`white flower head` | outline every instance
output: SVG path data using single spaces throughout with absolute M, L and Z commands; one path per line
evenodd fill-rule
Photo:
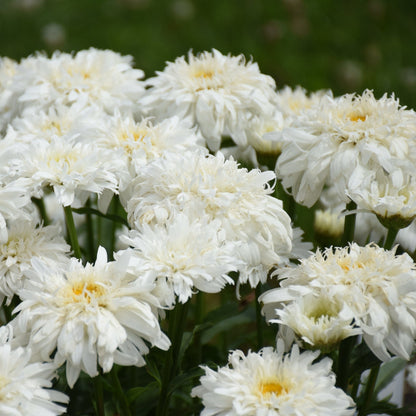
M 32 193 L 42 197 L 45 187 L 52 187 L 60 204 L 67 206 L 71 205 L 75 202 L 83 203 L 91 193 L 102 194 L 104 190 L 116 193 L 118 185 L 117 171 L 122 161 L 116 152 L 101 148 L 93 144 L 86 144 L 69 141 L 56 137 L 52 143 L 44 142 L 36 142 L 18 159 L 13 160 L 16 171 L 23 177 L 31 181 L 33 189 Z
M 309 93 L 302 87 L 298 86 L 293 89 L 286 85 L 285 87 L 277 91 L 277 108 L 283 115 L 285 121 L 285 125 L 297 124 L 298 117 L 301 117 L 304 112 L 318 105 L 322 97 L 327 96 L 332 97 L 332 91 L 328 90 L 322 90 L 310 93 Z
M 205 138 L 209 147 L 214 150 L 218 150 L 223 135 L 228 135 L 237 141 L 241 131 L 244 121 L 253 116 L 258 116 L 266 112 L 273 112 L 275 96 L 275 81 L 271 77 L 261 73 L 257 64 L 250 61 L 246 62 L 242 55 L 237 56 L 223 55 L 213 48 L 212 52 L 204 52 L 196 56 L 189 52 L 187 61 L 183 55 L 172 62 L 168 62 L 163 72 L 157 72 L 157 76 L 146 80 L 146 84 L 150 86 L 141 102 L 150 115 L 164 118 L 176 115 L 180 117 L 189 119 L 192 124 L 198 127 Z
M 103 138 L 98 141 L 99 145 L 109 149 L 121 150 L 122 155 L 126 172 L 124 182 L 129 183 L 145 164 L 160 157 L 167 151 L 178 152 L 182 152 L 186 150 L 195 150 L 203 148 L 203 139 L 191 128 L 177 117 L 171 117 L 160 122 L 156 122 L 150 118 L 145 118 L 138 122 L 130 115 L 126 115 L 116 112 L 113 116 L 108 118 L 105 127 L 106 131 L 102 133 Z M 122 191 L 127 185 L 123 184 L 120 187 Z
M 285 125 L 284 119 L 282 113 L 276 111 L 271 114 L 265 113 L 259 116 L 251 118 L 247 123 L 247 125 L 244 131 L 245 137 L 244 142 L 253 147 L 258 154 L 261 154 L 273 156 L 277 156 L 280 154 L 282 145 L 281 133 Z M 273 169 L 274 165 L 269 167 Z
M 206 217 L 193 220 L 183 213 L 179 213 L 165 224 L 161 225 L 157 224 L 151 227 L 147 225 L 143 226 L 140 233 L 134 230 L 127 235 L 120 237 L 123 242 L 128 244 L 132 247 L 130 271 L 133 275 L 140 279 L 144 276 L 154 278 L 156 285 L 153 292 L 164 306 L 170 307 L 174 306 L 177 297 L 179 302 L 184 303 L 189 299 L 196 290 L 211 293 L 219 292 L 226 284 L 233 284 L 234 282 L 227 274 L 232 271 L 236 271 L 240 261 L 234 253 L 236 244 L 225 241 L 225 233 L 221 230 L 219 221 L 208 221 Z
M 29 346 L 42 360 L 47 360 L 56 348 L 54 361 L 59 365 L 66 361 L 66 375 L 69 387 L 73 386 L 82 370 L 92 377 L 97 376 L 97 361 L 105 373 L 111 370 L 113 364 L 143 366 L 145 362 L 143 356 L 150 351 L 146 342 L 163 349 L 169 349 L 170 341 L 161 331 L 156 314 L 159 304 L 155 297 L 150 293 L 153 288 L 152 282 L 141 280 L 133 282 L 127 273 L 128 255 L 108 264 L 105 250 L 100 246 L 95 265 L 88 264 L 84 266 L 74 258 L 64 270 L 51 270 L 38 260 L 32 260 L 33 270 L 25 289 L 20 292 L 22 302 L 15 311 L 20 312 L 12 322 L 17 331 L 30 333 Z
M 331 360 L 327 357 L 316 363 L 312 363 L 318 357 L 318 352 L 307 351 L 300 353 L 296 344 L 288 355 L 284 355 L 282 345 L 278 345 L 276 352 L 273 348 L 264 348 L 258 353 L 250 352 L 245 356 L 242 351 L 237 350 L 230 353 L 228 365 L 214 370 L 204 367 L 206 373 L 200 379 L 201 384 L 192 390 L 192 396 L 201 398 L 204 406 L 201 416 L 218 416 L 222 415 L 235 416 L 260 416 L 264 415 L 273 416 L 307 416 L 313 414 L 318 414 L 324 416 L 352 416 L 354 412 L 354 401 L 340 389 L 335 387 L 335 378 L 331 371 Z
M 83 140 L 88 142 L 93 143 L 100 137 L 101 131 L 96 127 L 102 124 L 105 116 L 102 109 L 96 106 L 86 106 L 81 102 L 77 102 L 70 106 L 59 104 L 50 107 L 46 110 L 40 110 L 35 107 L 29 107 L 25 109 L 20 117 L 15 118 L 9 127 L 5 139 L 11 139 L 16 142 L 31 143 L 35 141 L 46 141 L 50 143 L 57 137 L 64 139 L 68 141 L 75 140 L 79 141 Z
M 32 220 L 16 220 L 9 223 L 8 241 L 0 244 L 0 296 L 6 296 L 9 304 L 14 294 L 18 294 L 19 290 L 23 287 L 26 277 L 26 272 L 31 269 L 31 262 L 32 258 L 37 257 L 51 268 L 60 267 L 65 267 L 69 260 L 69 255 L 70 248 L 61 234 L 58 226 L 39 226 Z
M 331 297 L 326 293 L 318 292 L 313 292 L 284 303 L 281 308 L 277 308 L 273 311 L 276 318 L 268 320 L 271 323 L 279 323 L 291 329 L 296 337 L 304 348 L 318 349 L 324 352 L 330 351 L 338 347 L 339 343 L 345 338 L 362 333 L 361 329 L 354 326 L 354 315 L 351 309 L 340 299 Z M 267 305 L 267 295 L 261 300 Z M 280 334 L 282 327 L 279 327 Z
M 344 304 L 352 311 L 355 325 L 362 330 L 364 340 L 372 351 L 380 360 L 385 361 L 390 358 L 390 353 L 408 360 L 413 349 L 416 335 L 416 267 L 408 254 L 396 255 L 395 250 L 385 250 L 374 244 L 361 247 L 354 243 L 347 248 L 328 248 L 322 252 L 318 250 L 314 255 L 300 261 L 300 265 L 279 269 L 280 287 L 266 292 L 262 301 L 268 304 L 268 310 L 281 307 L 281 303 L 294 300 L 298 296 L 303 296 L 310 293 L 319 295 L 323 290 L 329 297 L 342 299 Z
M 348 184 L 360 183 L 364 178 L 374 178 L 377 169 L 383 169 L 390 174 L 400 169 L 414 170 L 416 151 L 414 138 L 416 134 L 416 113 L 401 106 L 396 98 L 385 95 L 377 100 L 371 91 L 366 90 L 361 96 L 350 94 L 334 99 L 328 95 L 323 97 L 316 106 L 307 111 L 297 124 L 283 132 L 284 142 L 283 149 L 276 166 L 277 174 L 281 178 L 284 188 L 291 189 L 296 201 L 310 207 L 317 201 L 325 184 L 334 186 L 339 197 L 345 201 L 349 198 L 344 194 Z
M 238 242 L 242 248 L 238 250 L 242 261 L 251 266 L 264 265 L 271 266 L 270 258 L 273 264 L 284 262 L 291 250 L 292 231 L 290 218 L 283 209 L 281 201 L 271 196 L 273 188 L 268 182 L 275 178 L 274 173 L 270 171 L 265 172 L 255 169 L 250 171 L 239 167 L 235 160 L 226 160 L 220 152 L 215 156 L 196 152 L 170 153 L 162 158 L 145 166 L 138 175 L 133 184 L 132 196 L 127 202 L 128 221 L 138 230 L 146 223 L 163 223 L 176 212 L 184 210 L 195 217 L 206 215 L 213 220 L 219 221 L 228 241 Z M 251 244 L 250 249 L 244 249 L 244 244 Z M 240 270 L 245 275 L 243 266 Z
M 110 50 L 100 50 L 91 48 L 87 50 L 82 50 L 73 55 L 65 53 L 55 52 L 50 59 L 41 54 L 25 58 L 20 64 L 15 77 L 13 86 L 19 96 L 19 101 L 25 103 L 26 106 L 35 106 L 45 108 L 61 103 L 65 105 L 70 105 L 80 100 L 89 105 L 95 104 L 111 114 L 116 107 L 126 111 L 135 107 L 137 101 L 144 92 L 144 85 L 140 80 L 144 75 L 143 71 L 132 68 L 132 56 L 123 56 Z
M 10 416 L 52 416 L 64 414 L 66 408 L 61 404 L 68 403 L 69 399 L 67 395 L 52 389 L 52 380 L 55 376 L 56 366 L 52 363 L 47 363 L 33 362 L 31 359 L 31 354 L 29 349 L 21 348 L 12 349 L 9 343 L 0 345 L 0 414 Z
M 395 228 L 406 228 L 416 217 L 416 176 L 405 174 L 400 170 L 391 175 L 387 175 L 380 169 L 376 174 L 375 180 L 371 180 L 361 181 L 361 184 L 347 190 L 347 194 L 353 201 L 357 203 L 358 208 L 365 209 L 377 215 L 381 223 L 387 227 L 392 226 Z

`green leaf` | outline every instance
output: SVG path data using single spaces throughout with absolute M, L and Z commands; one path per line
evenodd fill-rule
M 130 404 L 136 400 L 141 396 L 147 392 L 147 391 L 152 390 L 158 391 L 159 386 L 158 386 L 158 382 L 154 381 L 143 387 L 135 387 L 128 390 L 126 394 L 127 399 L 129 404 Z
M 388 402 L 388 401 L 383 400 L 381 401 L 373 402 L 366 410 L 364 414 L 366 415 L 375 414 L 385 414 L 393 416 L 416 416 L 416 412 L 413 411 L 404 407 L 400 408 L 396 405 Z
M 397 357 L 390 361 L 385 363 L 381 366 L 374 392 L 377 394 L 383 389 L 388 386 L 396 375 L 397 374 L 406 367 L 407 361 L 401 358 Z
M 118 222 L 124 225 L 129 226 L 127 220 L 118 215 L 113 214 L 109 214 L 109 213 L 105 214 L 96 209 L 88 207 L 83 207 L 79 208 L 72 208 L 72 211 L 78 214 L 93 214 L 100 217 L 116 222 Z
M 150 375 L 156 380 L 159 386 L 161 385 L 161 378 L 159 370 L 157 366 L 154 361 L 149 359 L 150 358 L 146 358 L 146 370 L 148 373 Z
M 373 367 L 380 363 L 380 361 L 373 353 L 368 347 L 366 343 L 363 341 L 359 345 L 354 348 L 351 357 L 351 367 L 350 376 L 360 377 L 363 372 L 364 371 Z
M 179 375 L 174 378 L 171 383 L 169 389 L 170 392 L 172 392 L 191 382 L 192 382 L 193 385 L 193 380 L 198 377 L 199 377 L 204 374 L 204 370 L 202 368 L 198 367 L 194 367 L 186 372 Z
M 206 344 L 214 337 L 218 334 L 222 332 L 230 330 L 240 325 L 246 324 L 252 322 L 252 320 L 247 311 L 245 311 L 239 314 L 222 320 L 204 332 L 202 333 L 201 340 L 202 344 Z
M 182 342 L 181 345 L 178 357 L 179 364 L 182 363 L 183 358 L 185 354 L 185 353 L 191 345 L 196 335 L 201 332 L 213 326 L 208 322 L 198 325 L 195 326 L 192 332 L 188 331 L 183 334 Z

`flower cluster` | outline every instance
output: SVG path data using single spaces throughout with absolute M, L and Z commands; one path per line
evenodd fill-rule
M 97 414 L 144 414 L 186 414 L 247 416 L 366 415 L 375 409 L 399 411 L 395 405 L 379 400 L 378 368 L 393 374 L 392 356 L 409 362 L 416 348 L 416 267 L 414 262 L 416 202 L 416 112 L 401 105 L 393 95 L 376 98 L 371 90 L 337 97 L 329 90 L 309 93 L 302 87 L 277 89 L 274 78 L 261 73 L 257 63 L 240 56 L 224 55 L 217 50 L 179 57 L 149 79 L 133 65 L 132 57 L 92 48 L 74 53 L 34 54 L 18 62 L 2 57 L 0 63 L 0 414 L 21 416 L 70 414 L 95 410 Z

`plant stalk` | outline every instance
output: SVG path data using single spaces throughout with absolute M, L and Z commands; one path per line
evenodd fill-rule
M 349 214 L 345 216 L 344 229 L 343 237 L 341 242 L 341 246 L 344 247 L 349 243 L 354 241 L 354 235 L 356 218 L 356 214 L 354 212 L 353 214 Z M 346 206 L 346 211 L 352 211 L 356 209 L 357 207 L 356 203 L 354 201 L 350 201 Z
M 72 249 L 73 249 L 74 255 L 76 258 L 81 259 L 81 252 L 78 241 L 77 233 L 74 222 L 72 210 L 71 206 L 64 206 L 65 219 L 69 238 Z

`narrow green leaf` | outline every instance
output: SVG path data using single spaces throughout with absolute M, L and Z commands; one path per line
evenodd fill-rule
M 204 332 L 202 334 L 201 340 L 202 344 L 206 344 L 214 337 L 218 334 L 222 332 L 227 331 L 240 325 L 246 324 L 252 322 L 252 320 L 248 313 L 244 312 L 226 319 L 224 319 L 213 326 Z
M 128 390 L 126 394 L 128 402 L 130 404 L 136 400 L 142 395 L 148 391 L 151 390 L 158 390 L 158 384 L 155 380 L 147 385 L 142 387 L 135 387 Z
M 389 385 L 389 384 L 398 373 L 406 367 L 407 361 L 401 358 L 397 357 L 390 361 L 385 363 L 381 366 L 376 385 L 375 390 L 375 394 L 377 394 L 383 389 Z
M 100 217 L 116 222 L 118 222 L 124 225 L 129 226 L 127 220 L 122 217 L 118 215 L 112 214 L 107 213 L 105 214 L 96 209 L 88 207 L 83 207 L 79 208 L 72 208 L 72 211 L 78 214 L 93 214 Z
M 159 370 L 157 366 L 154 361 L 147 358 L 146 361 L 146 370 L 148 373 L 150 375 L 156 380 L 159 385 L 161 385 L 161 378 Z

